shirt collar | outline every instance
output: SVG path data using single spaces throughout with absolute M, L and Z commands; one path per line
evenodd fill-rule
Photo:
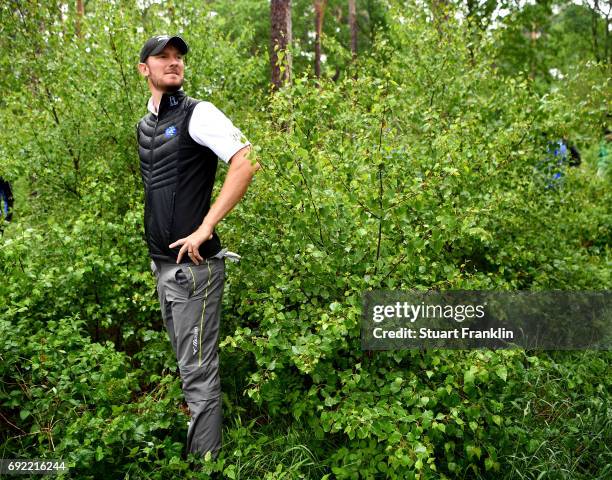
M 181 100 L 185 95 L 184 90 L 183 92 L 182 88 L 177 91 L 170 94 L 164 93 L 160 101 L 160 108 L 171 108 L 179 104 Z M 157 116 L 159 113 L 159 111 L 155 109 L 153 101 L 153 96 L 151 96 L 148 101 L 147 106 L 148 111 Z
M 154 106 L 153 99 L 152 95 L 149 99 L 147 106 L 148 111 L 155 115 L 158 113 Z

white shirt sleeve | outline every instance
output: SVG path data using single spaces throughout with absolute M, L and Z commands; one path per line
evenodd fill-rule
M 195 142 L 209 148 L 222 160 L 227 163 L 236 152 L 242 148 L 251 144 L 223 113 L 210 102 L 202 101 L 195 106 L 189 123 L 188 130 L 189 134 Z

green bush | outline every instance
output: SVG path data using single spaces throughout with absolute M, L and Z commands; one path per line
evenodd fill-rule
M 0 250 L 0 403 L 7 428 L 2 434 L 3 458 L 68 458 L 75 478 L 174 478 L 186 476 L 194 463 L 201 467 L 201 479 L 218 470 L 227 478 L 607 478 L 612 460 L 605 440 L 610 437 L 609 352 L 435 351 L 366 352 L 359 345 L 362 292 L 374 289 L 591 290 L 610 289 L 610 235 L 612 194 L 607 181 L 595 179 L 590 163 L 565 171 L 561 188 L 545 190 L 533 169 L 546 153 L 544 135 L 557 139 L 571 132 L 585 143 L 595 143 L 599 117 L 605 108 L 606 71 L 596 64 L 579 65 L 561 88 L 540 96 L 531 81 L 501 75 L 493 61 L 499 53 L 493 40 L 465 42 L 466 27 L 450 19 L 443 29 L 436 28 L 419 7 L 377 4 L 367 49 L 353 62 L 337 38 L 328 41 L 343 68 L 337 79 L 312 79 L 297 67 L 292 85 L 268 96 L 266 49 L 252 50 L 263 24 L 255 22 L 238 32 L 225 15 L 212 16 L 196 1 L 138 9 L 128 1 L 92 5 L 79 38 L 53 5 L 7 14 L 6 51 L 18 52 L 14 78 L 6 78 L 0 119 L 12 129 L 1 134 L 2 175 L 16 182 L 16 220 L 6 228 Z M 245 199 L 218 228 L 225 245 L 244 256 L 239 265 L 228 265 L 221 343 L 225 425 L 224 450 L 216 462 L 185 457 L 183 450 L 187 427 L 176 363 L 162 324 L 142 231 L 142 197 L 133 126 L 143 112 L 148 93 L 133 67 L 140 44 L 148 33 L 171 27 L 179 32 L 192 24 L 186 92 L 216 102 L 250 138 L 262 165 Z

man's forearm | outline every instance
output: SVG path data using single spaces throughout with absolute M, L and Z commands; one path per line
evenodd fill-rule
M 216 200 L 205 217 L 202 223 L 212 230 L 234 207 L 240 200 L 246 192 L 255 172 L 261 167 L 257 162 L 253 166 L 247 156 L 250 148 L 246 147 L 236 154 L 231 160 L 230 166 L 221 190 Z

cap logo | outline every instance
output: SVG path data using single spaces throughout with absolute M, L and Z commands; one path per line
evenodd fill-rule
M 158 42 L 169 39 L 169 36 L 167 35 L 161 35 L 157 37 L 157 40 Z

